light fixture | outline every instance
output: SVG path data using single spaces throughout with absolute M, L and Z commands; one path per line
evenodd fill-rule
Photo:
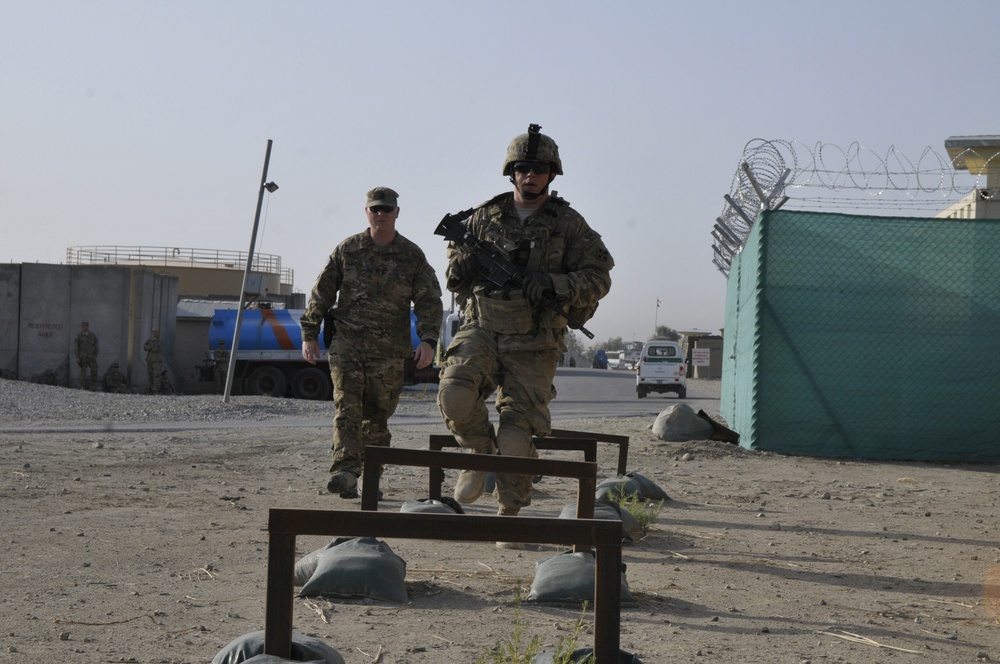
M 279 188 L 277 184 L 272 181 L 265 184 L 264 183 L 264 187 L 268 192 L 273 193 Z

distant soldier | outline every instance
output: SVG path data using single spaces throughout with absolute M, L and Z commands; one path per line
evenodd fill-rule
M 225 347 L 225 342 L 221 339 L 213 354 L 215 383 L 218 394 L 224 394 L 228 371 L 228 367 L 230 355 L 229 351 Z
M 121 373 L 118 362 L 113 362 L 104 376 L 103 381 L 103 388 L 104 392 L 113 393 L 127 393 L 125 376 Z
M 49 368 L 35 375 L 30 379 L 32 383 L 56 386 L 57 382 L 57 377 L 55 372 Z
M 175 391 L 167 370 L 162 370 L 158 378 L 156 393 L 168 395 L 172 395 Z
M 151 337 L 145 342 L 144 347 L 146 354 L 147 377 L 149 385 L 150 393 L 157 393 L 159 389 L 159 383 L 160 377 L 163 372 L 163 343 L 159 336 L 159 330 L 154 328 L 151 332 Z
M 98 379 L 98 367 L 96 359 L 99 352 L 99 344 L 97 336 L 89 330 L 89 322 L 82 322 L 80 331 L 74 340 L 73 352 L 80 371 L 80 389 L 90 390 L 92 383 Z

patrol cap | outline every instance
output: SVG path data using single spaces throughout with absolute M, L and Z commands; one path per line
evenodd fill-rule
M 397 207 L 398 193 L 387 187 L 377 187 L 367 192 L 367 200 L 366 207 L 384 205 L 393 207 Z

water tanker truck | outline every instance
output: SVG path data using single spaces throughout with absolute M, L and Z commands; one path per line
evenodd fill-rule
M 249 309 L 244 311 L 233 379 L 232 393 L 319 400 L 329 399 L 332 392 L 332 384 L 322 330 L 320 334 L 321 359 L 314 366 L 303 359 L 301 353 L 302 334 L 299 322 L 303 309 Z M 236 325 L 237 309 L 217 309 L 212 318 L 209 335 L 209 357 L 222 340 L 226 349 L 231 349 Z M 404 384 L 437 383 L 439 368 L 433 365 L 418 371 L 412 358 L 407 358 L 404 369 Z M 420 342 L 415 329 L 415 316 L 411 310 L 411 339 L 414 349 Z M 446 326 L 448 333 L 458 326 L 451 320 L 455 315 L 446 315 Z

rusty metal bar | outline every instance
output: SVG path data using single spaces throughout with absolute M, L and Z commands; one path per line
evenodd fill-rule
M 602 443 L 616 444 L 619 448 L 618 455 L 617 474 L 619 477 L 624 476 L 627 472 L 627 466 L 629 442 L 629 437 L 624 435 L 609 434 L 594 432 L 586 432 L 558 429 L 553 429 L 550 434 L 551 437 L 560 438 L 575 438 L 592 439 Z
M 570 451 L 584 451 L 584 461 L 597 462 L 596 444 L 598 441 L 592 438 L 543 438 L 535 437 L 532 442 L 537 449 L 546 449 Z M 436 500 L 440 500 L 445 476 L 442 468 L 433 467 L 429 468 L 429 497 Z M 457 441 L 452 435 L 442 435 L 434 434 L 429 437 L 429 450 L 440 451 L 446 447 L 460 447 Z
M 365 450 L 366 459 L 362 473 L 362 488 L 361 509 L 377 511 L 380 467 L 386 465 L 402 465 L 435 468 L 451 468 L 534 475 L 545 475 L 578 479 L 577 512 L 578 518 L 593 518 L 597 467 L 596 462 L 581 462 L 480 454 L 469 454 L 428 450 L 368 446 Z M 437 493 L 440 498 L 440 488 Z
M 291 651 L 295 536 L 300 535 L 379 537 L 457 541 L 492 541 L 531 542 L 570 545 L 583 541 L 595 547 L 594 648 L 597 664 L 616 664 L 620 659 L 621 522 L 608 520 L 486 516 L 360 511 L 270 509 L 268 523 L 269 539 L 267 603 L 265 614 L 265 654 L 288 658 Z M 469 528 L 471 520 L 477 527 Z
M 296 532 L 279 532 L 269 524 L 269 539 L 266 600 L 265 652 L 287 659 L 291 657 L 292 622 L 293 610 L 295 550 Z M 275 518 L 272 510 L 271 519 Z

